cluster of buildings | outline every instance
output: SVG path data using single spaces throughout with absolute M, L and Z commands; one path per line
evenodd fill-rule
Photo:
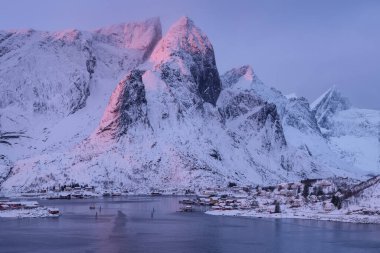
M 60 215 L 60 212 L 58 208 L 46 207 L 40 206 L 37 201 L 16 201 L 4 200 L 0 200 L 0 217 L 56 217 Z
M 27 209 L 31 209 L 38 208 L 39 206 L 38 202 L 34 201 L 16 201 L 0 200 L 0 211 L 8 210 Z
M 328 180 L 304 180 L 304 181 L 293 183 L 285 183 L 273 186 L 262 187 L 258 186 L 257 187 L 247 186 L 243 187 L 235 186 L 224 188 L 208 189 L 201 191 L 194 199 L 185 199 L 180 201 L 181 204 L 188 206 L 196 205 L 207 206 L 212 210 L 254 210 L 259 213 L 277 213 L 284 209 L 296 209 L 307 205 L 312 208 L 315 204 L 320 210 L 328 212 L 334 210 L 335 206 L 331 201 L 332 197 L 337 193 L 337 186 L 332 182 Z

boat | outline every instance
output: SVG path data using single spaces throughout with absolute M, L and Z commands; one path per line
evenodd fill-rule
M 217 205 L 214 206 L 210 207 L 214 210 L 220 210 L 223 208 Z
M 159 192 L 151 192 L 151 196 L 160 196 L 163 195 Z
M 56 215 L 60 214 L 60 212 L 58 208 L 48 208 L 49 215 L 50 214 Z
M 190 199 L 182 199 L 184 200 L 180 200 L 179 203 L 182 204 L 191 205 L 195 204 L 195 201 Z
M 5 204 L 0 204 L 0 211 L 3 210 L 7 210 L 11 209 L 9 205 Z
M 77 191 L 73 193 L 70 195 L 74 198 L 83 199 L 84 198 L 84 194 L 80 191 Z
M 46 198 L 46 199 L 51 200 L 59 199 L 59 196 L 55 194 L 54 195 L 52 194 L 53 195 L 48 195 Z
M 33 209 L 39 207 L 39 206 L 38 202 L 34 201 L 27 201 L 23 203 L 25 209 Z
M 188 205 L 182 207 L 179 209 L 183 212 L 192 212 L 193 211 L 192 206 Z
M 71 195 L 69 194 L 53 194 L 49 195 L 45 198 L 50 200 L 61 199 L 71 199 Z
M 59 199 L 71 199 L 71 194 L 60 194 L 59 197 Z

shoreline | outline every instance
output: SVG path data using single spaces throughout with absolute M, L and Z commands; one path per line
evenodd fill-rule
M 211 210 L 203 212 L 208 215 L 221 216 L 230 216 L 250 218 L 289 219 L 301 219 L 308 220 L 327 221 L 348 223 L 361 224 L 380 224 L 380 216 L 378 215 L 345 214 L 343 210 L 339 211 L 335 210 L 329 213 L 316 213 L 299 210 L 293 212 L 273 213 L 265 213 L 257 212 L 254 210 Z M 112 200 L 113 198 L 128 197 L 144 197 L 161 198 L 176 197 L 174 198 L 183 197 L 189 197 L 195 195 L 169 194 L 164 194 L 157 196 L 146 194 L 124 194 L 120 196 L 101 196 L 101 195 L 84 198 L 74 198 L 70 200 L 101 199 L 105 199 Z M 0 218 L 23 218 L 56 217 L 53 215 L 39 215 L 39 212 L 29 215 L 29 213 L 35 213 L 30 210 L 23 210 L 21 215 L 15 215 L 16 211 L 11 211 L 0 211 Z M 31 197 L 13 196 L 9 199 L 16 199 L 20 198 L 27 199 L 38 199 L 46 201 L 49 201 L 49 199 L 38 197 Z M 38 207 L 42 210 L 46 211 L 46 207 Z M 51 200 L 55 202 L 60 200 Z
M 308 220 L 327 221 L 348 223 L 361 224 L 380 224 L 380 216 L 364 215 L 352 214 L 354 215 L 349 215 L 341 213 L 332 213 L 328 214 L 314 213 L 262 213 L 258 213 L 252 210 L 211 210 L 204 213 L 208 215 L 221 216 L 230 216 L 250 218 L 260 218 L 283 219 L 301 219 Z

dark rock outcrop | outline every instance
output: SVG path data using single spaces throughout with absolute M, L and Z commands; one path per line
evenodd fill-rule
M 176 67 L 182 72 L 181 75 L 190 76 L 197 89 L 192 92 L 196 92 L 204 101 L 215 105 L 221 90 L 221 83 L 218 71 L 216 65 L 215 57 L 213 48 L 207 37 L 199 28 L 195 26 L 193 21 L 186 17 L 183 17 L 171 27 L 166 36 L 160 41 L 152 54 L 151 60 L 159 64 L 161 69 L 165 70 L 168 66 L 171 68 Z M 188 69 L 188 73 L 181 68 L 184 66 Z M 172 65 L 174 62 L 175 66 Z
M 132 70 L 127 76 L 126 78 L 119 83 L 112 95 L 108 106 L 104 114 L 99 127 L 98 134 L 102 134 L 109 132 L 114 137 L 119 137 L 127 133 L 128 129 L 132 126 L 140 123 L 144 125 L 149 125 L 149 121 L 147 117 L 147 112 L 146 108 L 147 102 L 145 95 L 145 89 L 141 78 L 145 71 L 137 70 Z

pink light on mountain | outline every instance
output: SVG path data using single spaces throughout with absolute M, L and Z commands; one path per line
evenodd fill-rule
M 212 46 L 206 35 L 198 28 L 195 26 L 193 21 L 187 17 L 181 17 L 176 23 L 172 25 L 165 37 L 160 41 L 154 50 L 150 58 L 153 62 L 158 63 L 167 61 L 175 52 L 181 49 L 186 49 L 190 53 L 198 53 L 205 54 L 208 50 L 212 49 Z

